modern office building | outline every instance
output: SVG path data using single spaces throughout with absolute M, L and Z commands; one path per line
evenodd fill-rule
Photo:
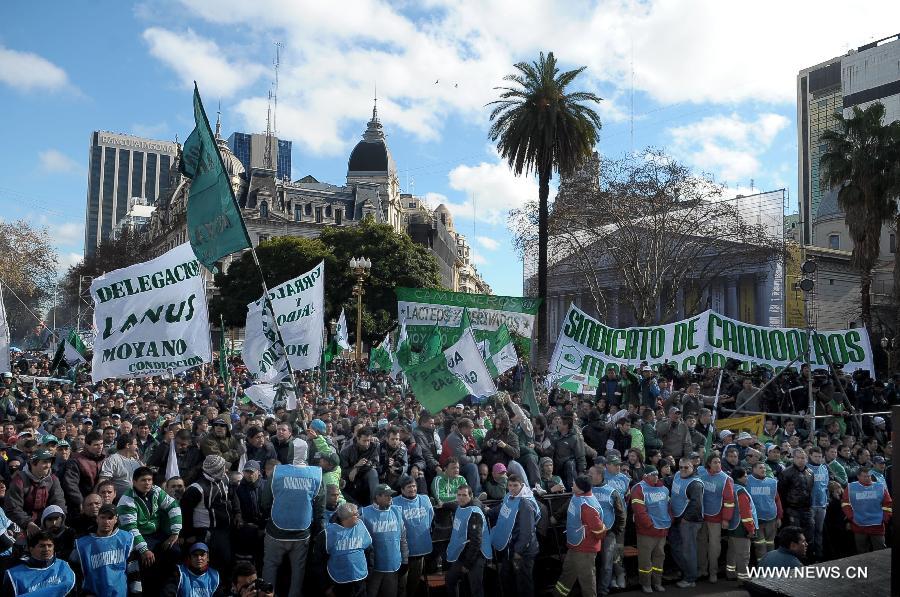
M 266 152 L 267 136 L 263 134 L 255 134 L 239 132 L 234 132 L 227 139 L 228 146 L 232 152 L 241 162 L 248 173 L 253 169 L 266 169 Z M 292 142 L 272 137 L 272 154 L 271 159 L 276 171 L 276 178 L 280 180 L 290 180 L 292 175 L 291 164 L 291 158 Z
M 167 191 L 171 167 L 177 154 L 177 146 L 174 142 L 162 141 L 103 131 L 94 131 L 91 136 L 90 145 L 85 234 L 85 255 L 92 255 L 99 243 L 111 237 L 118 223 L 128 212 L 132 198 L 142 198 L 151 206 Z
M 877 100 L 886 106 L 885 123 L 900 119 L 900 34 L 863 45 L 844 54 L 800 71 L 797 78 L 798 168 L 799 177 L 798 184 L 802 239 L 805 244 L 828 246 L 829 238 L 816 238 L 815 231 L 819 208 L 827 191 L 820 188 L 819 159 L 826 148 L 819 138 L 823 132 L 835 126 L 833 115 L 840 112 L 849 117 L 854 106 L 864 108 Z

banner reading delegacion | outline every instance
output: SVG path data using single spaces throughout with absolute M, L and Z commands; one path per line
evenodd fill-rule
M 447 346 L 456 342 L 461 334 L 459 326 L 463 311 L 467 307 L 475 339 L 480 342 L 486 338 L 484 332 L 496 332 L 504 323 L 512 335 L 520 339 L 526 352 L 530 351 L 535 318 L 541 300 L 536 298 L 501 296 L 452 292 L 432 289 L 397 288 L 399 323 L 406 323 L 408 336 L 412 346 L 417 349 L 436 323 L 444 337 L 443 345 Z
M 189 243 L 185 243 L 150 261 L 113 271 L 93 280 L 90 289 L 94 302 L 94 325 L 97 332 L 93 346 L 92 377 L 96 380 L 112 377 L 140 377 L 179 372 L 212 360 L 209 326 L 204 280 L 201 274 L 201 266 Z
M 269 295 L 283 340 L 290 365 L 295 371 L 311 369 L 319 365 L 321 360 L 324 331 L 324 260 L 310 271 L 269 290 Z M 259 308 L 262 304 L 262 297 L 256 302 Z M 253 302 L 248 307 L 248 311 L 253 311 Z
M 800 368 L 808 338 L 807 330 L 792 328 L 774 328 L 747 324 L 708 310 L 691 318 L 665 325 L 627 328 L 611 328 L 592 318 L 573 304 L 565 316 L 550 364 L 550 374 L 555 378 L 575 373 L 601 377 L 609 367 L 635 366 L 646 360 L 655 370 L 668 361 L 680 371 L 693 370 L 696 366 L 715 367 L 723 366 L 728 358 L 741 359 L 743 369 L 748 370 L 761 365 L 779 372 L 796 358 L 802 359 L 793 366 Z M 829 362 L 842 363 L 847 373 L 860 369 L 874 371 L 871 344 L 865 327 L 856 329 L 815 332 L 812 343 L 811 360 L 813 368 L 826 368 Z

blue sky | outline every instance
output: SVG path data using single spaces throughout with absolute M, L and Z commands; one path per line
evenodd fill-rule
M 553 50 L 565 68 L 587 65 L 579 85 L 606 98 L 598 109 L 604 124 L 598 150 L 609 157 L 650 145 L 660 147 L 699 170 L 710 172 L 732 190 L 788 188 L 794 205 L 796 196 L 795 73 L 873 39 L 897 33 L 900 3 L 871 3 L 848 11 L 838 2 L 816 2 L 815 11 L 804 10 L 805 3 L 730 3 L 697 0 L 568 2 L 455 0 L 310 2 L 297 0 L 161 0 L 137 2 L 85 1 L 5 2 L 0 7 L 0 114 L 5 140 L 0 169 L 0 219 L 24 219 L 48 226 L 59 250 L 61 271 L 82 255 L 89 135 L 96 128 L 164 139 L 185 138 L 192 128 L 190 84 L 196 78 L 209 113 L 221 100 L 224 131 L 264 131 L 275 41 L 283 43 L 278 112 L 279 137 L 294 140 L 293 177 L 311 174 L 324 182 L 343 183 L 348 154 L 365 128 L 377 83 L 379 111 L 404 189 L 450 206 L 457 228 L 471 239 L 479 269 L 497 294 L 521 294 L 522 268 L 512 248 L 506 212 L 538 194 L 534 179 L 514 177 L 494 153 L 487 139 L 488 111 L 484 106 L 515 62 L 534 59 L 541 50 Z

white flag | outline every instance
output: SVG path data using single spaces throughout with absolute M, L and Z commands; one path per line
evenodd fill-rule
M 94 303 L 94 326 L 97 331 L 93 349 L 92 378 L 96 380 L 113 377 L 140 377 L 178 373 L 212 360 L 205 282 L 202 273 L 202 268 L 189 243 L 185 243 L 152 260 L 110 272 L 93 280 L 90 290 Z
M 3 299 L 2 286 L 0 286 L 0 372 L 11 372 L 10 357 L 10 338 L 8 324 Z
M 166 481 L 174 477 L 180 476 L 180 473 L 177 461 L 177 455 L 174 438 L 170 442 L 168 460 L 166 470 Z
M 324 312 L 324 260 L 310 271 L 269 290 L 269 296 L 284 343 L 284 347 L 291 366 L 295 371 L 312 369 L 320 365 L 323 346 Z M 262 304 L 262 297 L 257 301 L 248 306 L 248 311 L 254 303 Z
M 261 407 L 268 412 L 272 412 L 277 392 L 276 387 L 271 384 L 262 383 L 252 385 L 244 389 L 245 395 L 255 404 Z
M 350 345 L 348 339 L 348 332 L 344 309 L 342 308 L 337 324 L 336 331 L 336 339 L 338 346 L 344 350 L 350 349 Z
M 459 340 L 444 351 L 449 370 L 461 380 L 467 387 L 472 395 L 480 397 L 493 396 L 497 390 L 483 357 L 475 341 L 471 328 L 467 327 L 463 332 Z
M 256 381 L 269 384 L 279 382 L 290 381 L 290 373 L 288 367 L 288 363 L 283 345 L 279 341 L 277 335 L 271 324 L 271 313 L 259 302 L 249 304 L 245 329 L 245 338 L 242 350 L 242 356 L 246 367 Z

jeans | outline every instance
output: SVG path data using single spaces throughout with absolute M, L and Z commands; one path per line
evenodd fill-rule
M 823 507 L 819 508 L 813 508 L 813 513 L 814 531 L 811 543 L 813 548 L 813 554 L 816 560 L 820 562 L 823 558 L 823 533 L 826 508 Z
M 615 534 L 608 532 L 602 541 L 601 546 L 601 550 L 597 558 L 597 595 L 608 595 L 610 591 L 610 586 L 613 574 L 613 563 L 615 559 L 617 550 L 617 543 Z
M 386 597 L 394 597 L 398 592 L 398 572 L 380 572 L 372 570 L 369 573 L 367 580 L 367 597 L 378 597 L 383 594 Z
M 511 557 L 503 561 L 500 567 L 500 578 L 504 595 L 520 597 L 534 597 L 534 590 L 533 569 L 535 558 L 532 556 L 526 556 L 518 559 Z
M 698 536 L 703 523 L 687 521 L 682 519 L 670 531 L 669 538 L 671 554 L 676 564 L 683 574 L 683 580 L 690 582 L 696 582 L 698 575 Z
M 457 559 L 451 566 L 446 576 L 446 593 L 448 597 L 458 597 L 459 593 L 459 585 L 463 580 L 467 578 L 471 597 L 484 597 L 483 574 L 485 559 L 480 555 L 468 572 L 464 573 L 461 559 Z
M 275 539 L 267 534 L 264 539 L 263 578 L 274 586 L 278 581 L 278 570 L 285 556 L 289 557 L 291 581 L 288 597 L 300 597 L 302 592 L 309 542 L 309 537 L 300 540 L 288 541 Z
M 460 467 L 460 475 L 464 477 L 467 483 L 475 496 L 479 495 L 481 492 L 480 479 L 478 469 L 478 465 L 474 463 L 468 463 Z
M 528 454 L 520 455 L 518 460 L 521 464 L 526 472 L 529 486 L 533 486 L 538 485 L 541 479 L 539 465 L 539 460 L 536 454 L 532 454 Z
M 790 525 L 799 527 L 804 531 L 804 536 L 808 538 L 815 537 L 815 526 L 813 516 L 812 508 L 802 508 L 798 509 L 792 508 L 786 508 L 785 513 L 789 520 Z M 806 558 L 809 559 L 809 553 Z
M 562 468 L 561 475 L 562 479 L 567 491 L 572 491 L 572 487 L 577 474 L 575 460 L 570 460 L 565 462 Z

